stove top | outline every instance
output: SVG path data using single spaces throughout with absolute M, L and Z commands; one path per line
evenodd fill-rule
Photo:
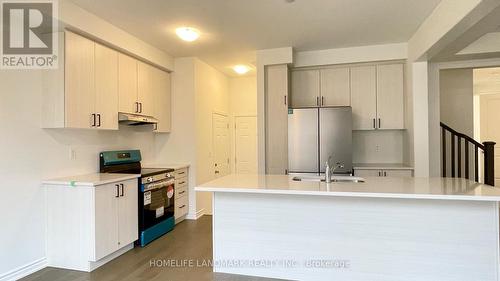
M 169 173 L 174 171 L 173 169 L 159 168 L 141 168 L 141 170 L 140 172 L 142 177 L 147 176 L 149 176 L 164 173 Z

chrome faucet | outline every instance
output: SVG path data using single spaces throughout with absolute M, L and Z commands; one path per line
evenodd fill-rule
M 331 177 L 334 171 L 338 168 L 344 168 L 344 164 L 343 164 L 339 162 L 336 163 L 335 167 L 332 168 L 330 164 L 331 162 L 332 156 L 330 156 L 326 162 L 325 167 L 325 182 L 327 183 L 331 183 Z

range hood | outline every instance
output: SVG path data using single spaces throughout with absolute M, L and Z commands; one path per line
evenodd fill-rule
M 118 118 L 120 123 L 123 124 L 132 126 L 147 125 L 151 125 L 156 124 L 159 122 L 156 118 L 149 116 L 135 114 L 125 113 L 119 112 Z

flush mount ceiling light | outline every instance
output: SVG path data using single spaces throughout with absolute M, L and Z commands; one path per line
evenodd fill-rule
M 176 33 L 182 40 L 190 42 L 194 41 L 199 38 L 200 33 L 197 29 L 190 27 L 180 27 L 175 30 Z
M 234 71 L 238 74 L 242 75 L 247 73 L 250 69 L 248 66 L 244 65 L 235 65 L 233 68 Z

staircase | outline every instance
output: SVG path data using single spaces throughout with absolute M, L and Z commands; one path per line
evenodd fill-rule
M 494 186 L 495 185 L 494 162 L 494 150 L 495 142 L 488 141 L 481 144 L 472 138 L 464 134 L 460 133 L 441 122 L 440 124 L 442 131 L 442 144 L 441 149 L 442 155 L 441 159 L 442 167 L 442 177 L 447 177 L 472 179 L 477 182 L 479 182 L 479 149 L 484 155 L 483 169 L 483 183 Z M 472 149 L 474 161 L 471 166 L 470 158 Z M 449 171 L 448 166 L 451 170 L 451 175 L 447 175 Z M 451 147 L 448 152 L 447 147 L 448 143 Z M 447 135 L 451 135 L 449 142 L 448 140 Z

